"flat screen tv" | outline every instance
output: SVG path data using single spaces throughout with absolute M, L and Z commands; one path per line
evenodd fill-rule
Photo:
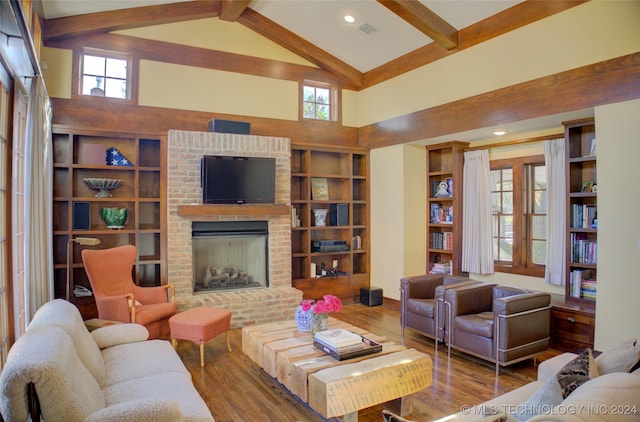
M 275 189 L 275 158 L 218 156 L 203 156 L 201 170 L 201 180 L 204 204 L 244 204 L 261 203 L 270 204 L 274 203 Z

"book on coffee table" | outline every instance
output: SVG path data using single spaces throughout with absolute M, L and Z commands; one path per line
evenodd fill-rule
M 328 330 L 320 331 L 314 334 L 314 340 L 320 342 L 335 351 L 340 348 L 356 345 L 362 343 L 362 338 L 359 334 L 343 329 L 332 329 Z
M 314 340 L 314 346 L 320 350 L 326 353 L 335 359 L 340 360 L 344 360 L 376 353 L 382 351 L 382 345 L 379 343 L 361 336 L 361 343 L 336 349 L 334 349 L 317 340 Z

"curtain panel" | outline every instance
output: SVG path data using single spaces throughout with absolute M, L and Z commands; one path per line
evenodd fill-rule
M 471 272 L 479 274 L 494 274 L 494 268 L 492 244 L 491 207 L 490 167 L 488 150 L 479 150 L 477 151 L 469 151 L 464 153 L 463 181 L 463 226 L 461 268 L 463 272 Z
M 26 311 L 27 324 L 40 306 L 54 297 L 53 285 L 52 222 L 52 203 L 53 193 L 52 189 L 53 167 L 51 127 L 52 110 L 49 98 L 42 77 L 38 76 L 34 80 L 30 93 L 26 126 L 26 140 L 25 151 L 28 165 L 25 171 L 26 188 L 25 193 L 25 215 L 26 219 L 25 242 L 25 247 Z
M 566 170 L 565 139 L 555 139 L 544 142 L 544 150 L 547 186 L 547 202 L 548 206 L 547 219 L 546 259 L 545 274 L 545 281 L 550 284 L 564 287 L 566 278 L 566 195 Z

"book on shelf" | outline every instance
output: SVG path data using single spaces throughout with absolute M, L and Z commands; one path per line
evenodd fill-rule
M 571 296 L 578 298 L 595 299 L 596 297 L 597 283 L 592 271 L 588 269 L 576 269 L 570 272 L 570 286 Z
M 451 261 L 450 261 L 446 263 L 441 263 L 437 262 L 433 264 L 429 272 L 431 274 L 451 274 Z
M 595 228 L 598 224 L 594 222 L 597 218 L 597 209 L 595 205 L 577 204 L 571 204 L 571 228 Z
M 431 232 L 431 249 L 453 250 L 453 232 Z
M 313 344 L 318 349 L 326 353 L 335 359 L 340 360 L 344 360 L 367 355 L 379 352 L 382 350 L 382 344 L 374 341 L 363 336 L 361 336 L 361 342 L 355 345 L 334 349 L 315 339 Z
M 352 250 L 358 250 L 362 249 L 362 240 L 360 235 L 354 235 L 352 239 Z
M 453 224 L 453 206 L 443 206 L 440 204 L 432 203 L 430 207 L 430 219 L 431 223 L 436 224 Z
M 362 337 L 360 335 L 344 329 L 332 329 L 316 332 L 313 339 L 320 342 L 333 350 L 336 350 L 340 348 L 356 345 L 362 343 Z
M 572 263 L 587 264 L 597 264 L 597 241 L 588 239 L 584 233 L 571 233 L 569 245 L 570 249 L 570 260 Z

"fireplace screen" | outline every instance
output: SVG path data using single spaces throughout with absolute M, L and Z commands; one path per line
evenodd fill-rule
M 193 268 L 193 288 L 195 292 L 264 287 L 268 287 L 268 221 L 235 221 L 233 222 L 192 222 Z

